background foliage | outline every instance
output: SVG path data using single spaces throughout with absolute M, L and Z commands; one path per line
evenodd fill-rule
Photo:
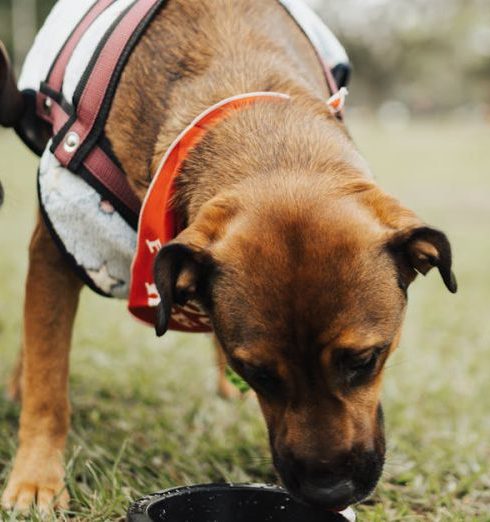
M 355 70 L 355 80 L 353 90 L 357 101 L 366 104 L 379 104 L 390 98 L 401 100 L 413 111 L 423 113 L 461 108 L 482 113 L 488 117 L 490 98 L 490 0 L 316 0 L 311 2 L 317 7 L 345 45 L 352 59 Z

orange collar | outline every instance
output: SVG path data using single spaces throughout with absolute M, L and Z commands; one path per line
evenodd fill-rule
M 274 92 L 256 92 L 238 95 L 222 100 L 199 115 L 173 142 L 160 163 L 143 203 L 140 215 L 138 230 L 137 249 L 131 269 L 131 286 L 128 306 L 131 313 L 143 321 L 153 325 L 155 320 L 155 311 L 161 300 L 153 280 L 153 269 L 154 259 L 160 248 L 175 237 L 177 233 L 176 219 L 170 204 L 172 198 L 174 181 L 180 172 L 183 164 L 191 152 L 202 140 L 208 131 L 235 110 L 243 109 L 260 100 L 273 99 L 290 100 L 290 95 Z M 174 306 L 169 326 L 171 329 L 192 332 L 207 332 L 212 330 L 208 316 L 197 307 L 191 304 L 184 307 Z

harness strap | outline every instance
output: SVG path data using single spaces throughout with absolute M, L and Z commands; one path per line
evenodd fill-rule
M 83 165 L 92 175 L 97 180 L 106 188 L 108 192 L 113 194 L 130 210 L 137 216 L 138 216 L 141 207 L 141 203 L 128 184 L 126 176 L 123 172 L 104 151 L 101 147 L 94 147 L 86 157 Z
M 85 143 L 89 137 L 93 140 L 91 133 L 100 114 L 101 108 L 118 64 L 128 43 L 131 39 L 139 25 L 152 10 L 156 6 L 160 6 L 161 0 L 139 0 L 132 5 L 107 40 L 98 57 L 79 100 L 77 107 L 77 119 L 66 131 L 65 137 L 71 136 L 75 138 L 71 145 L 66 146 L 66 141 L 58 145 L 54 152 L 56 156 L 63 166 L 68 166 L 72 160 L 78 159 L 74 166 L 82 160 L 83 154 L 78 154 L 79 150 L 83 152 Z
M 118 22 L 114 24 L 86 79 L 82 79 L 75 96 L 75 110 L 64 101 L 62 91 L 63 81 L 68 64 L 75 49 L 90 26 L 115 0 L 97 0 L 87 12 L 65 43 L 56 59 L 36 101 L 39 116 L 52 125 L 54 138 L 51 150 L 63 166 L 75 172 L 85 170 L 126 208 L 132 216 L 131 221 L 134 227 L 141 208 L 141 203 L 132 190 L 125 174 L 118 165 L 97 143 L 103 131 L 103 127 L 110 108 L 110 100 L 112 92 L 131 49 L 141 34 L 140 26 L 145 27 L 148 20 L 164 2 L 160 0 L 137 0 L 121 14 Z
M 61 52 L 53 66 L 46 82 L 50 88 L 57 92 L 61 91 L 66 69 L 70 59 L 77 45 L 87 30 L 103 11 L 112 4 L 116 0 L 101 0 L 95 2 L 77 26 L 65 44 Z
M 81 39 L 87 30 L 98 17 L 111 4 L 116 0 L 101 0 L 95 2 L 79 22 L 65 43 L 52 66 L 44 85 L 54 93 L 60 94 L 62 89 L 63 81 L 68 64 L 73 53 Z M 47 101 L 49 96 L 44 93 L 40 92 L 37 97 L 37 112 L 40 117 L 52 124 L 54 120 L 60 119 L 60 116 L 54 114 L 51 106 L 52 101 Z

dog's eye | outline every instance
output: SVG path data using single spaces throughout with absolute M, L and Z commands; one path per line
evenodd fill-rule
M 366 355 L 358 356 L 352 356 L 347 358 L 347 362 L 349 369 L 356 371 L 364 370 L 368 370 L 372 368 L 375 364 L 379 355 L 376 351 L 372 351 L 372 352 Z
M 255 388 L 258 392 L 270 395 L 274 395 L 279 391 L 281 387 L 281 383 L 279 379 L 275 374 L 270 371 L 266 369 L 258 368 L 252 368 L 249 372 L 249 377 L 251 385 Z
M 378 363 L 380 356 L 385 350 L 385 348 L 377 348 L 359 353 L 358 351 L 345 349 L 340 352 L 338 359 L 338 364 L 343 374 L 345 379 L 349 385 L 353 386 L 362 384 L 368 381 L 378 368 Z
M 240 361 L 236 361 L 234 365 L 235 370 L 259 393 L 270 395 L 277 393 L 281 387 L 281 382 L 278 376 L 268 368 L 250 365 L 243 363 Z

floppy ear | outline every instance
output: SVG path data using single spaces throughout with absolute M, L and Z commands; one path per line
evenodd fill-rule
M 13 127 L 18 123 L 22 116 L 24 109 L 24 100 L 22 95 L 18 90 L 10 62 L 5 47 L 0 40 L 0 125 L 7 127 Z
M 177 240 L 170 243 L 161 249 L 155 260 L 154 267 L 154 280 L 162 301 L 158 307 L 155 327 L 157 336 L 163 336 L 167 330 L 173 304 L 185 305 L 188 301 L 202 296 L 204 283 L 213 267 L 212 256 L 207 251 L 196 248 Z
M 421 226 L 399 235 L 391 243 L 392 249 L 399 255 L 403 257 L 405 261 L 412 270 L 412 275 L 406 283 L 406 287 L 412 281 L 417 272 L 426 275 L 433 267 L 437 267 L 444 283 L 450 292 L 456 293 L 457 289 L 457 284 L 456 279 L 452 270 L 452 256 L 450 244 L 445 234 L 438 230 L 425 226 Z
M 385 193 L 374 184 L 364 195 L 365 202 L 373 211 L 381 223 L 388 228 L 387 246 L 394 256 L 399 268 L 400 284 L 405 290 L 419 272 L 425 276 L 433 267 L 437 267 L 448 290 L 454 294 L 457 290 L 457 282 L 452 270 L 452 256 L 450 244 L 445 234 L 440 231 L 424 225 L 415 213 L 402 205 L 397 199 Z
M 190 300 L 197 299 L 201 304 L 205 304 L 208 284 L 217 265 L 212 253 L 213 244 L 225 235 L 229 222 L 236 213 L 239 206 L 237 201 L 232 194 L 225 194 L 211 200 L 202 207 L 192 224 L 182 232 L 171 242 L 162 248 L 155 259 L 154 268 L 154 280 L 162 301 L 157 309 L 156 332 L 158 336 L 162 336 L 167 331 L 173 304 L 183 305 Z

